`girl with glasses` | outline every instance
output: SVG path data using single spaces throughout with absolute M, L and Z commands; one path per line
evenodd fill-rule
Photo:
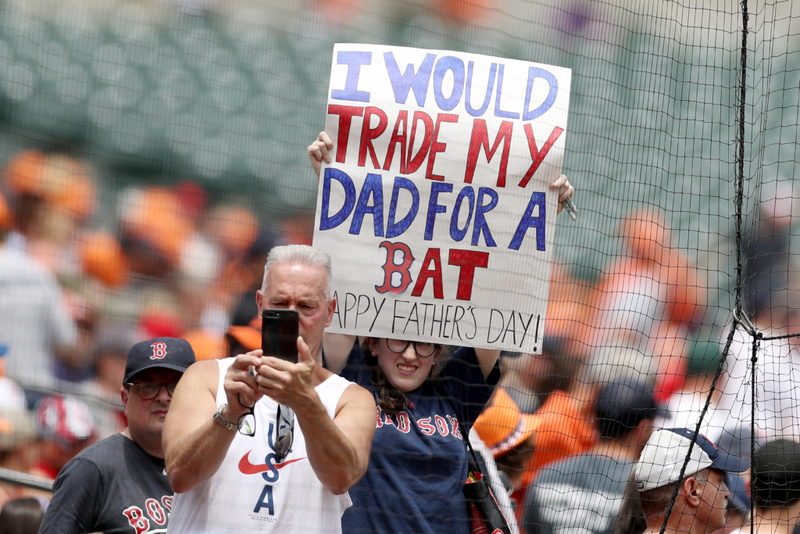
M 471 526 L 468 504 L 461 489 L 467 478 L 468 452 L 462 430 L 468 431 L 489 399 L 500 374 L 497 362 L 499 351 L 459 348 L 450 356 L 451 351 L 438 344 L 397 339 L 364 338 L 359 346 L 353 336 L 326 333 L 323 346 L 324 365 L 330 370 L 362 386 L 372 393 L 377 403 L 377 426 L 366 474 L 349 490 L 354 505 L 345 511 L 342 520 L 343 532 L 390 532 L 394 533 L 435 532 L 470 534 Z M 329 136 L 324 131 L 308 148 L 308 154 L 318 178 L 322 161 L 331 162 L 329 152 L 334 148 Z M 559 191 L 559 213 L 563 202 L 573 195 L 574 190 L 563 174 L 550 187 Z
M 435 532 L 470 533 L 470 521 L 462 487 L 467 477 L 468 453 L 461 428 L 469 429 L 489 399 L 500 374 L 496 363 L 499 352 L 467 348 L 451 349 L 437 344 L 395 339 L 365 338 L 359 347 L 352 337 L 339 334 L 326 334 L 323 351 L 325 366 L 364 387 L 373 394 L 377 404 L 377 426 L 366 474 L 349 491 L 354 504 L 342 515 L 343 532 Z M 340 350 L 349 344 L 352 350 Z

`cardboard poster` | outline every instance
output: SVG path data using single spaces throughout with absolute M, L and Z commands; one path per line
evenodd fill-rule
M 560 175 L 565 145 L 571 73 L 569 69 L 521 61 L 456 52 L 358 44 L 338 44 L 334 47 L 325 130 L 334 142 L 333 161 L 321 170 L 313 245 L 330 253 L 333 260 L 333 290 L 339 304 L 329 331 L 367 336 L 430 341 L 444 344 L 541 353 L 557 210 L 557 193 L 547 186 Z

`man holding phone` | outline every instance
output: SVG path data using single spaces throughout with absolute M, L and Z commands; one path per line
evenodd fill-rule
M 306 245 L 275 246 L 268 256 L 262 288 L 256 296 L 260 316 L 267 310 L 294 310 L 297 314 L 280 314 L 277 322 L 297 320 L 296 363 L 258 350 L 227 359 L 200 362 L 189 370 L 176 390 L 163 432 L 168 477 L 176 493 L 169 533 L 240 530 L 252 527 L 269 531 L 294 532 L 341 532 L 341 514 L 351 504 L 346 491 L 365 473 L 375 426 L 375 403 L 368 391 L 329 372 L 321 364 L 322 333 L 332 319 L 336 304 L 330 293 L 331 269 L 329 255 Z

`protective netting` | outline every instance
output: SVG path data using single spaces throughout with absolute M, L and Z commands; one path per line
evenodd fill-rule
M 246 347 L 263 265 L 264 255 L 274 243 L 311 242 L 317 186 L 304 149 L 324 126 L 332 47 L 335 42 L 362 42 L 470 52 L 571 68 L 572 80 L 564 170 L 576 190 L 577 222 L 559 217 L 543 356 L 503 355 L 503 388 L 523 411 L 534 415 L 536 454 L 522 478 L 527 485 L 549 464 L 597 446 L 596 401 L 606 387 L 626 379 L 646 383 L 669 413 L 661 425 L 693 428 L 748 455 L 757 442 L 781 437 L 800 440 L 797 338 L 800 312 L 796 220 L 800 195 L 795 189 L 800 101 L 800 18 L 792 1 L 628 2 L 623 0 L 554 2 L 508 0 L 235 2 L 195 1 L 108 2 L 27 0 L 0 3 L 0 157 L 4 170 L 0 187 L 9 209 L 0 212 L 13 228 L 2 247 L 43 263 L 41 270 L 17 259 L 0 265 L 0 344 L 5 348 L 5 374 L 26 388 L 25 400 L 10 386 L 0 410 L 29 407 L 52 391 L 77 395 L 90 405 L 102 436 L 118 427 L 120 369 L 132 341 L 162 335 L 187 337 L 203 359 L 227 355 L 226 334 Z M 525 520 L 526 491 L 516 491 L 521 526 L 530 534 L 572 525 L 600 533 L 613 527 L 620 502 L 592 482 L 582 489 L 558 480 L 564 474 L 555 467 L 543 483 L 549 496 L 536 505 L 541 513 Z M 625 486 L 630 460 L 600 472 L 606 485 Z M 508 433 L 499 423 L 482 436 L 487 443 Z M 584 456 L 586 479 L 601 468 Z

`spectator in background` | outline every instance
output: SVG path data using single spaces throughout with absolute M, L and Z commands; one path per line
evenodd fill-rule
M 547 394 L 540 398 L 541 405 L 530 415 L 536 436 L 536 445 L 532 456 L 525 466 L 520 484 L 511 495 L 517 502 L 517 518 L 521 524 L 526 501 L 526 492 L 542 468 L 550 464 L 584 452 L 590 449 L 598 438 L 591 407 L 597 392 L 597 382 L 581 361 L 562 351 L 562 344 L 551 342 L 544 344 L 542 356 L 522 354 L 520 358 L 540 359 L 545 357 L 549 362 L 549 366 L 541 370 L 537 377 L 528 377 L 541 383 L 536 389 Z
M 723 534 L 736 533 L 743 530 L 749 532 L 748 526 L 750 521 L 749 473 L 746 471 L 740 474 L 727 472 L 723 480 L 730 492 L 724 528 L 719 533 Z M 637 488 L 635 473 L 631 472 L 624 492 L 623 501 L 620 506 L 620 511 L 615 524 L 613 534 L 642 534 L 647 526 L 641 502 L 641 496 Z M 749 458 L 750 452 L 749 430 L 744 429 L 748 432 L 735 434 L 723 433 L 718 444 L 719 449 L 730 456 L 740 456 Z
M 730 497 L 728 501 L 727 515 L 725 525 L 720 534 L 744 534 L 749 533 L 751 500 L 749 495 L 750 489 L 744 477 L 738 475 L 733 473 L 727 473 L 724 479 L 724 483 L 730 489 Z
M 15 229 L 10 238 L 11 246 L 25 252 L 55 273 L 66 272 L 76 237 L 94 211 L 96 200 L 95 184 L 86 165 L 71 155 L 65 145 L 51 145 L 46 151 L 34 150 L 23 151 L 11 157 L 3 171 L 4 185 L 11 198 L 17 216 Z
M 719 444 L 722 439 L 721 435 L 728 424 L 728 418 L 725 413 L 716 409 L 720 396 L 720 388 L 711 389 L 722 356 L 719 344 L 714 341 L 706 341 L 694 335 L 689 341 L 687 361 L 687 375 L 683 384 L 669 398 L 665 405 L 667 416 L 656 420 L 656 426 L 663 428 L 695 428 L 705 409 L 704 419 L 699 431 Z M 740 455 L 725 449 L 729 454 Z M 749 456 L 749 447 L 746 456 Z M 720 380 L 716 383 L 719 387 Z
M 674 247 L 671 237 L 671 231 L 662 213 L 655 209 L 645 208 L 630 213 L 621 223 L 619 232 L 625 246 L 625 253 L 610 263 L 605 269 L 599 285 L 598 313 L 599 347 L 632 348 L 657 360 L 658 378 L 655 389 L 658 401 L 663 402 L 680 386 L 685 375 L 688 345 L 685 341 L 699 323 L 699 316 L 705 305 L 706 295 L 697 271 L 686 254 Z
M 497 387 L 505 389 L 520 409 L 526 413 L 533 413 L 542 406 L 554 392 L 565 392 L 571 389 L 574 379 L 579 373 L 582 367 L 582 361 L 564 350 L 564 346 L 559 339 L 546 337 L 544 340 L 541 354 L 522 354 L 517 352 L 503 351 L 500 358 L 501 378 Z
M 247 282 L 239 294 L 237 303 L 231 321 L 231 326 L 243 326 L 249 324 L 252 319 L 258 315 L 258 307 L 253 296 L 261 287 L 261 280 L 264 270 L 264 260 L 275 245 L 280 244 L 278 237 L 268 230 L 261 227 L 255 240 L 248 250 L 240 266 L 242 280 Z
M 0 511 L 0 534 L 37 534 L 43 519 L 47 503 L 44 499 L 32 497 L 14 499 L 6 503 Z
M 641 502 L 641 495 L 637 488 L 635 471 L 631 470 L 628 480 L 624 489 L 622 502 L 620 504 L 619 513 L 614 523 L 613 534 L 641 534 L 647 529 L 647 524 Z
M 167 479 L 162 444 L 162 430 L 175 388 L 185 370 L 195 362 L 194 351 L 184 339 L 158 338 L 136 343 L 130 348 L 120 391 L 129 426 L 119 434 L 112 435 L 80 453 L 63 468 L 53 487 L 53 498 L 40 529 L 41 534 L 82 534 L 92 532 L 108 534 L 127 534 L 160 531 L 166 531 L 172 506 L 172 490 Z
M 110 321 L 103 321 L 98 326 L 92 350 L 92 359 L 94 367 L 93 378 L 82 389 L 98 430 L 98 438 L 103 439 L 125 428 L 124 407 L 120 398 L 120 385 L 123 381 L 128 353 L 131 347 L 143 337 L 137 327 L 126 322 Z
M 31 474 L 52 480 L 55 480 L 62 468 L 82 450 L 94 443 L 97 437 L 97 431 L 88 406 L 82 401 L 76 398 L 59 395 L 49 395 L 38 401 L 34 410 L 34 419 L 39 437 L 38 444 L 38 460 L 31 471 Z
M 33 465 L 34 458 L 32 445 L 36 442 L 36 431 L 31 414 L 25 408 L 11 409 L 3 407 L 0 411 L 0 467 L 28 474 Z M 9 500 L 30 495 L 24 486 L 6 482 L 0 482 L 0 508 Z
M 751 317 L 768 314 L 773 310 L 779 313 L 785 313 L 788 303 L 785 290 L 789 287 L 789 273 L 797 270 L 791 267 L 791 260 L 789 249 L 792 225 L 798 213 L 798 203 L 795 198 L 790 180 L 763 183 L 762 187 L 758 218 L 743 238 L 744 250 L 743 294 L 748 311 Z
M 764 313 L 755 314 L 754 324 L 763 338 L 759 343 L 754 377 L 752 363 L 754 338 L 740 325 L 734 333 L 720 385 L 721 392 L 714 416 L 724 420 L 724 432 L 733 432 L 738 427 L 752 427 L 751 414 L 755 412 L 757 432 L 764 432 L 760 436 L 768 439 L 793 438 L 800 435 L 800 390 L 796 386 L 800 378 L 800 353 L 792 345 L 797 341 L 786 337 L 789 333 L 786 314 L 777 308 Z M 753 392 L 758 402 L 753 407 Z M 752 391 L 754 382 L 756 391 Z
M 753 531 L 758 534 L 791 534 L 800 520 L 800 443 L 793 440 L 778 439 L 767 442 L 755 452 L 752 461 L 752 499 L 754 506 Z
M 46 177 L 45 172 L 47 157 L 42 151 L 33 149 L 19 152 L 10 159 L 3 171 L 3 181 L 14 215 L 12 227 L 8 236 L 7 246 L 12 250 L 22 252 L 27 252 L 29 248 L 29 239 L 32 235 L 36 239 L 41 233 L 41 216 L 45 198 Z
M 232 325 L 228 330 L 225 336 L 226 344 L 226 357 L 234 357 L 237 355 L 260 349 L 262 344 L 261 319 L 257 317 L 248 322 L 250 324 L 242 325 Z
M 26 390 L 29 407 L 42 396 L 41 391 L 56 389 L 57 383 L 55 376 L 55 354 L 58 349 L 75 344 L 77 337 L 77 330 L 64 301 L 64 295 L 53 274 L 21 250 L 12 250 L 4 243 L 11 225 L 11 214 L 4 200 L 0 195 L 0 342 L 7 346 L 8 351 L 4 358 L 6 375 L 18 381 Z
M 659 429 L 653 433 L 641 453 L 639 460 L 634 468 L 636 486 L 640 494 L 643 513 L 647 524 L 646 533 L 654 534 L 661 531 L 666 520 L 665 534 L 708 534 L 725 526 L 726 502 L 731 495 L 723 479 L 726 472 L 739 473 L 750 467 L 749 459 L 730 456 L 718 450 L 716 446 L 702 435 L 687 429 Z M 673 507 L 669 507 L 677 482 L 678 492 Z
M 68 307 L 77 329 L 77 337 L 74 343 L 57 349 L 54 364 L 54 374 L 56 379 L 63 384 L 61 392 L 74 392 L 73 384 L 85 382 L 93 376 L 94 339 L 97 317 L 95 306 L 79 294 L 71 291 L 65 291 Z
M 629 475 L 651 433 L 653 419 L 662 413 L 655 401 L 651 385 L 631 380 L 624 380 L 606 385 L 601 390 L 595 405 L 595 410 L 599 439 L 590 451 L 563 461 L 552 463 L 544 467 L 527 491 L 523 528 L 527 534 L 551 534 L 565 531 L 580 530 L 597 534 L 606 534 L 612 532 Z
M 532 415 L 523 413 L 504 389 L 497 389 L 492 397 L 491 404 L 487 405 L 476 420 L 470 432 L 478 435 L 492 456 L 497 469 L 504 480 L 509 496 L 521 487 L 525 468 L 533 455 L 536 437 Z M 516 501 L 511 499 L 507 507 L 502 507 L 510 526 L 517 528 L 517 512 Z
M 522 412 L 507 391 L 501 388 L 496 390 L 490 402 L 484 409 L 476 420 L 473 428 L 491 452 L 498 468 L 507 477 L 509 486 L 511 491 L 519 489 L 522 483 L 524 470 L 534 451 L 535 439 L 535 423 L 531 415 Z

